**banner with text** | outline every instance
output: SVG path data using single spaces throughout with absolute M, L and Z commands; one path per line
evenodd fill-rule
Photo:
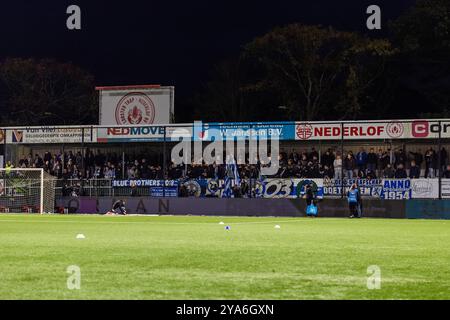
M 343 137 L 346 140 L 377 139 L 415 139 L 438 138 L 440 134 L 442 138 L 450 138 L 450 121 L 442 121 L 440 125 L 438 121 L 420 120 L 408 122 L 397 120 L 392 121 L 378 122 L 369 122 L 341 123 L 337 122 L 333 123 L 297 122 L 295 129 L 295 139 L 304 141 L 313 140 L 338 140 Z
M 220 141 L 233 140 L 267 140 L 271 139 L 286 140 L 294 140 L 295 122 L 287 122 L 283 123 L 194 123 L 194 141 L 215 141 L 222 140 Z
M 135 127 L 120 127 L 98 128 L 97 135 L 97 141 L 101 143 L 126 142 L 160 142 L 165 140 L 170 141 L 178 141 L 182 138 L 186 137 L 189 141 L 192 136 L 192 127 L 182 126 L 184 127 L 172 126 L 137 126 Z
M 354 183 L 357 183 L 362 196 L 379 198 L 389 200 L 399 200 L 415 198 L 418 199 L 435 199 L 439 198 L 439 179 L 373 179 L 369 180 L 365 179 L 344 179 L 344 181 L 331 179 L 326 179 L 324 182 L 324 196 L 340 196 L 342 193 L 342 182 L 343 184 L 344 190 L 343 194 L 346 195 L 348 191 Z
M 91 127 L 79 128 L 49 127 L 29 127 L 27 128 L 20 128 L 12 130 L 6 130 L 6 142 L 13 144 L 39 144 L 62 143 L 94 143 L 98 141 L 96 136 L 97 130 Z
M 346 196 L 348 191 L 354 183 L 357 183 L 363 197 L 370 197 L 388 200 L 427 199 L 435 199 L 439 198 L 439 183 L 438 179 L 374 179 L 370 180 L 364 179 L 337 180 L 331 179 L 267 179 L 263 180 L 251 179 L 242 179 L 241 189 L 245 197 L 250 195 L 257 198 L 301 198 L 305 193 L 305 186 L 311 185 L 315 197 L 319 199 L 330 197 L 340 197 L 342 194 L 342 182 L 344 189 L 343 195 Z M 188 179 L 184 180 L 166 180 L 165 187 L 166 196 L 178 196 L 177 190 L 181 185 L 185 188 L 187 196 L 196 197 L 221 197 L 225 189 L 225 181 L 216 179 Z M 155 196 L 162 196 L 164 184 L 164 180 L 117 180 L 112 182 L 112 186 L 117 188 L 130 187 L 146 187 L 151 190 L 150 195 Z M 446 180 L 442 181 L 447 183 L 447 188 L 443 187 L 443 191 L 450 199 L 450 179 Z

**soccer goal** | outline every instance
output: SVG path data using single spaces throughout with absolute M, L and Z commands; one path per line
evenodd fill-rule
M 4 169 L 0 169 L 0 212 L 7 213 L 53 213 L 55 205 L 55 196 L 56 178 L 52 176 L 40 168 L 9 168 Z

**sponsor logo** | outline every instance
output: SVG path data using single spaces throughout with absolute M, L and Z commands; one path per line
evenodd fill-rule
M 438 122 L 420 121 L 416 121 L 412 123 L 412 136 L 416 138 L 426 138 L 431 136 L 436 138 L 440 135 L 438 134 L 445 135 L 447 138 L 450 131 L 450 123 L 446 122 L 439 124 Z
M 305 192 L 305 188 L 307 185 L 311 185 L 312 192 L 315 194 L 317 194 L 319 188 L 316 182 L 312 180 L 301 180 L 297 185 L 296 191 L 297 195 L 297 197 L 301 197 Z
M 333 182 L 331 178 L 327 176 L 325 176 L 323 181 L 323 185 L 327 187 L 333 186 Z
M 23 131 L 19 130 L 13 130 L 12 133 L 12 142 L 15 143 L 22 143 L 23 141 Z
M 118 128 L 108 128 L 107 131 L 107 135 L 110 136 L 149 136 L 164 135 L 164 127 L 150 126 L 146 126 L 148 127 L 134 127 L 128 128 L 130 127 Z
M 201 122 L 196 122 L 194 123 L 193 132 L 193 136 L 195 141 L 206 141 L 210 137 L 209 130 L 209 126 L 208 124 L 204 124 Z
M 198 138 L 201 140 L 207 140 L 209 136 L 208 129 L 209 131 L 209 127 L 208 125 L 204 125 L 202 130 L 198 133 Z
M 208 181 L 207 190 L 211 194 L 217 194 L 221 189 L 220 184 L 219 186 L 219 181 L 212 179 Z
M 432 184 L 426 181 L 416 181 L 412 180 L 412 189 L 416 194 L 421 195 L 431 194 L 433 190 L 433 188 Z
M 153 101 L 146 94 L 138 92 L 134 92 L 126 95 L 119 101 L 116 107 L 115 113 L 116 123 L 120 125 L 130 124 L 134 125 L 141 124 L 153 124 L 155 117 L 155 107 Z
M 428 121 L 416 121 L 412 123 L 412 136 L 416 138 L 424 138 L 428 137 L 429 133 L 429 125 Z
M 305 123 L 297 126 L 296 132 L 297 136 L 300 140 L 307 140 L 311 138 L 313 134 L 313 128 L 310 124 L 306 123 Z
M 196 181 L 194 180 L 190 180 L 182 184 L 184 185 L 189 196 L 200 197 L 202 192 L 200 184 Z
M 404 132 L 404 128 L 403 124 L 397 121 L 396 121 L 389 123 L 386 127 L 386 131 L 389 136 L 393 138 L 398 138 L 402 136 Z
M 345 137 L 359 138 L 368 137 L 381 137 L 386 130 L 385 125 L 363 125 L 359 126 L 353 125 L 345 125 L 342 133 L 341 126 L 336 124 L 328 125 L 317 125 L 313 127 L 310 123 L 306 123 L 296 125 L 296 135 L 298 140 L 307 140 L 313 138 L 336 138 L 344 136 Z M 399 123 L 397 124 L 392 124 L 391 129 L 391 135 L 402 135 L 404 130 L 403 125 Z

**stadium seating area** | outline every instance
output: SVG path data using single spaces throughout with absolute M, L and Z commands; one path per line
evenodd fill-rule
M 439 153 L 431 148 L 424 152 L 407 152 L 401 149 L 394 152 L 389 149 L 376 151 L 373 147 L 367 151 L 362 148 L 356 151 L 347 150 L 343 159 L 338 151 L 330 149 L 320 152 L 314 148 L 308 150 L 292 150 L 288 152 L 282 149 L 279 155 L 280 170 L 273 178 L 331 178 L 340 179 L 344 172 L 344 178 L 365 178 L 369 179 L 380 178 L 433 178 L 438 176 L 439 156 L 443 177 L 450 178 L 450 169 L 447 152 L 443 147 Z M 151 179 L 164 179 L 162 164 L 157 154 L 125 155 L 124 165 L 118 153 L 104 153 L 87 149 L 84 158 L 80 151 L 76 152 L 70 151 L 53 154 L 49 152 L 21 157 L 15 167 L 24 168 L 30 167 L 43 168 L 49 173 L 61 179 Z M 167 170 L 167 179 L 192 178 L 224 178 L 226 174 L 225 165 L 207 165 L 191 164 L 176 166 L 168 163 Z M 252 165 L 248 164 L 239 164 L 239 173 L 242 178 L 259 178 L 260 165 Z

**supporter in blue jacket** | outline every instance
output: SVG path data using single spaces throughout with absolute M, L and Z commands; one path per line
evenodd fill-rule
M 355 218 L 353 217 L 358 216 L 357 212 L 359 199 L 359 192 L 357 187 L 356 184 L 353 184 L 347 194 L 347 197 L 349 205 L 350 214 L 350 218 Z
M 356 163 L 360 171 L 365 171 L 366 169 L 368 156 L 364 149 L 365 148 L 361 148 L 359 152 L 357 153 L 356 158 Z

